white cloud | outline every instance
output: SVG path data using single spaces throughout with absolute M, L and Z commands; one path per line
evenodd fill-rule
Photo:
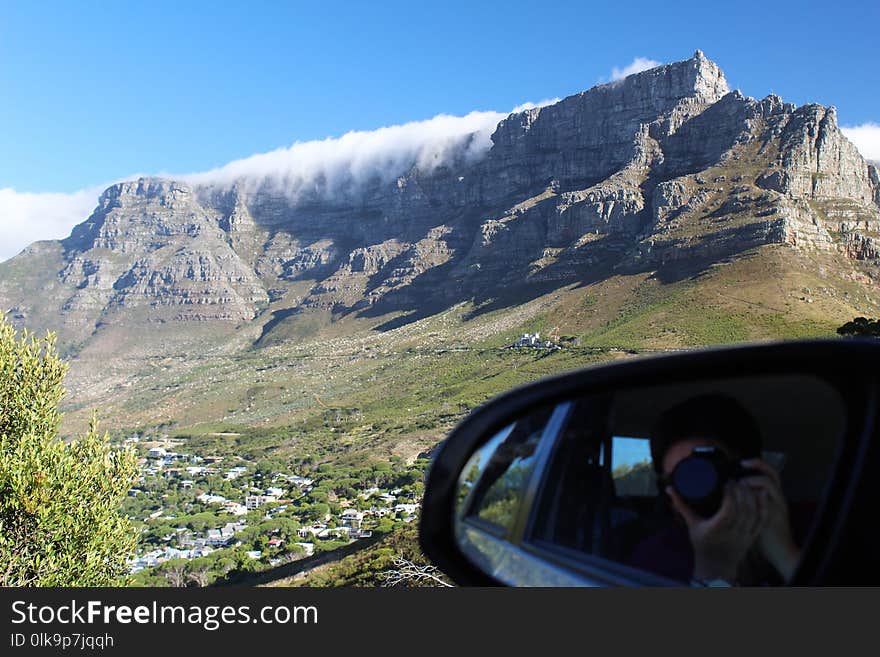
M 431 119 L 367 131 L 353 131 L 337 138 L 295 143 L 291 146 L 237 160 L 213 170 L 173 177 L 195 184 L 231 184 L 260 185 L 268 183 L 295 199 L 305 194 L 324 198 L 353 192 L 370 181 L 389 183 L 415 166 L 424 171 L 431 171 L 440 165 L 457 161 L 469 162 L 480 158 L 491 146 L 490 136 L 498 122 L 508 115 L 490 111 L 471 113 L 462 117 L 439 115 Z
M 846 127 L 841 128 L 844 134 L 857 148 L 864 158 L 880 163 L 880 124 L 869 122 L 858 126 Z
M 611 74 L 611 81 L 615 81 L 620 80 L 630 75 L 660 66 L 662 63 L 651 59 L 643 57 L 636 57 L 629 65 L 623 68 L 613 67 Z
M 103 187 L 93 187 L 68 194 L 62 193 L 37 193 L 17 192 L 11 188 L 0 188 L 0 261 L 14 256 L 29 244 L 35 241 L 49 239 L 58 239 L 68 235 L 72 227 L 87 218 L 96 206 Z
M 497 125 L 508 113 L 475 111 L 463 116 L 439 115 L 430 119 L 366 131 L 354 131 L 337 138 L 295 143 L 291 146 L 237 160 L 210 171 L 180 175 L 160 175 L 199 184 L 227 186 L 237 182 L 250 190 L 266 184 L 294 200 L 304 195 L 328 198 L 355 194 L 364 184 L 375 181 L 388 184 L 415 166 L 424 171 L 430 171 L 443 164 L 472 162 L 484 156 L 491 146 L 490 136 Z M 89 216 L 105 186 L 70 193 L 22 193 L 10 188 L 0 189 L 0 261 L 11 257 L 35 240 L 64 238 L 73 227 Z M 554 103 L 558 98 L 518 106 L 512 111 L 517 112 Z
M 492 111 L 475 111 L 461 117 L 442 114 L 429 119 L 367 131 L 353 131 L 337 138 L 295 143 L 290 147 L 248 157 L 209 171 L 174 177 L 196 184 L 228 185 L 238 183 L 250 188 L 267 184 L 295 200 L 304 195 L 319 198 L 340 198 L 356 193 L 367 183 L 376 182 L 388 184 L 417 166 L 422 171 L 431 171 L 442 165 L 473 162 L 483 157 L 491 146 L 491 136 L 497 124 L 509 114 Z M 518 112 L 555 103 L 557 98 L 534 103 L 524 103 L 511 111 Z
M 557 97 L 551 99 L 547 99 L 537 102 L 527 102 L 512 108 L 511 113 L 519 113 L 527 110 L 544 107 L 559 102 L 561 99 Z

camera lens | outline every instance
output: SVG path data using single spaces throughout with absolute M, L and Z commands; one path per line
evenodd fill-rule
M 690 457 L 681 461 L 675 469 L 672 475 L 672 485 L 685 500 L 701 500 L 713 495 L 718 490 L 719 480 L 719 474 L 714 464 L 708 459 L 697 457 Z

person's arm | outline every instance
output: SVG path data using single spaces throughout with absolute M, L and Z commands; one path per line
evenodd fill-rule
M 762 504 L 767 510 L 767 522 L 758 539 L 758 545 L 766 558 L 786 581 L 791 579 L 800 561 L 801 551 L 792 536 L 787 500 L 782 492 L 780 476 L 774 468 L 761 459 L 751 459 L 741 462 L 744 467 L 760 471 L 763 474 L 748 477 L 742 480 L 758 494 Z
M 728 482 L 725 488 L 723 501 L 717 513 L 709 518 L 703 518 L 691 510 L 671 486 L 665 489 L 673 505 L 685 521 L 694 552 L 693 580 L 700 582 L 711 582 L 721 580 L 731 584 L 736 582 L 738 569 L 750 547 L 755 543 L 767 520 L 766 506 L 760 503 L 758 494 L 747 485 L 739 482 Z

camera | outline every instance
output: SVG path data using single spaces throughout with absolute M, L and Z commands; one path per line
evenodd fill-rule
M 716 514 L 722 504 L 725 484 L 730 480 L 736 480 L 750 476 L 764 474 L 758 470 L 742 467 L 738 461 L 729 458 L 720 450 L 713 446 L 700 446 L 693 449 L 691 455 L 682 460 L 675 468 L 670 477 L 670 484 L 693 511 L 706 519 Z

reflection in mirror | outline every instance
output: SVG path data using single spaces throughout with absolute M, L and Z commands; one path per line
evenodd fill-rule
M 535 452 L 553 408 L 537 411 L 502 429 L 471 457 L 460 478 L 458 497 L 460 514 L 464 508 L 474 518 L 492 526 L 493 530 L 502 534 L 512 529 L 519 510 L 520 497 L 525 488 L 534 463 Z
M 778 375 L 626 389 L 583 397 L 557 407 L 566 411 L 559 421 L 549 422 L 551 409 L 528 415 L 498 433 L 473 456 L 460 480 L 457 536 L 462 549 L 501 580 L 520 583 L 522 573 L 506 572 L 512 552 L 580 575 L 579 583 L 625 582 L 724 585 L 783 585 L 795 570 L 821 498 L 847 416 L 839 392 L 820 379 L 807 376 Z M 489 555 L 479 537 L 481 532 L 507 538 L 507 553 L 495 546 Z M 536 471 L 535 445 L 547 443 L 546 456 Z M 523 496 L 532 475 L 535 496 Z M 511 537 L 510 531 L 517 522 L 521 532 Z

